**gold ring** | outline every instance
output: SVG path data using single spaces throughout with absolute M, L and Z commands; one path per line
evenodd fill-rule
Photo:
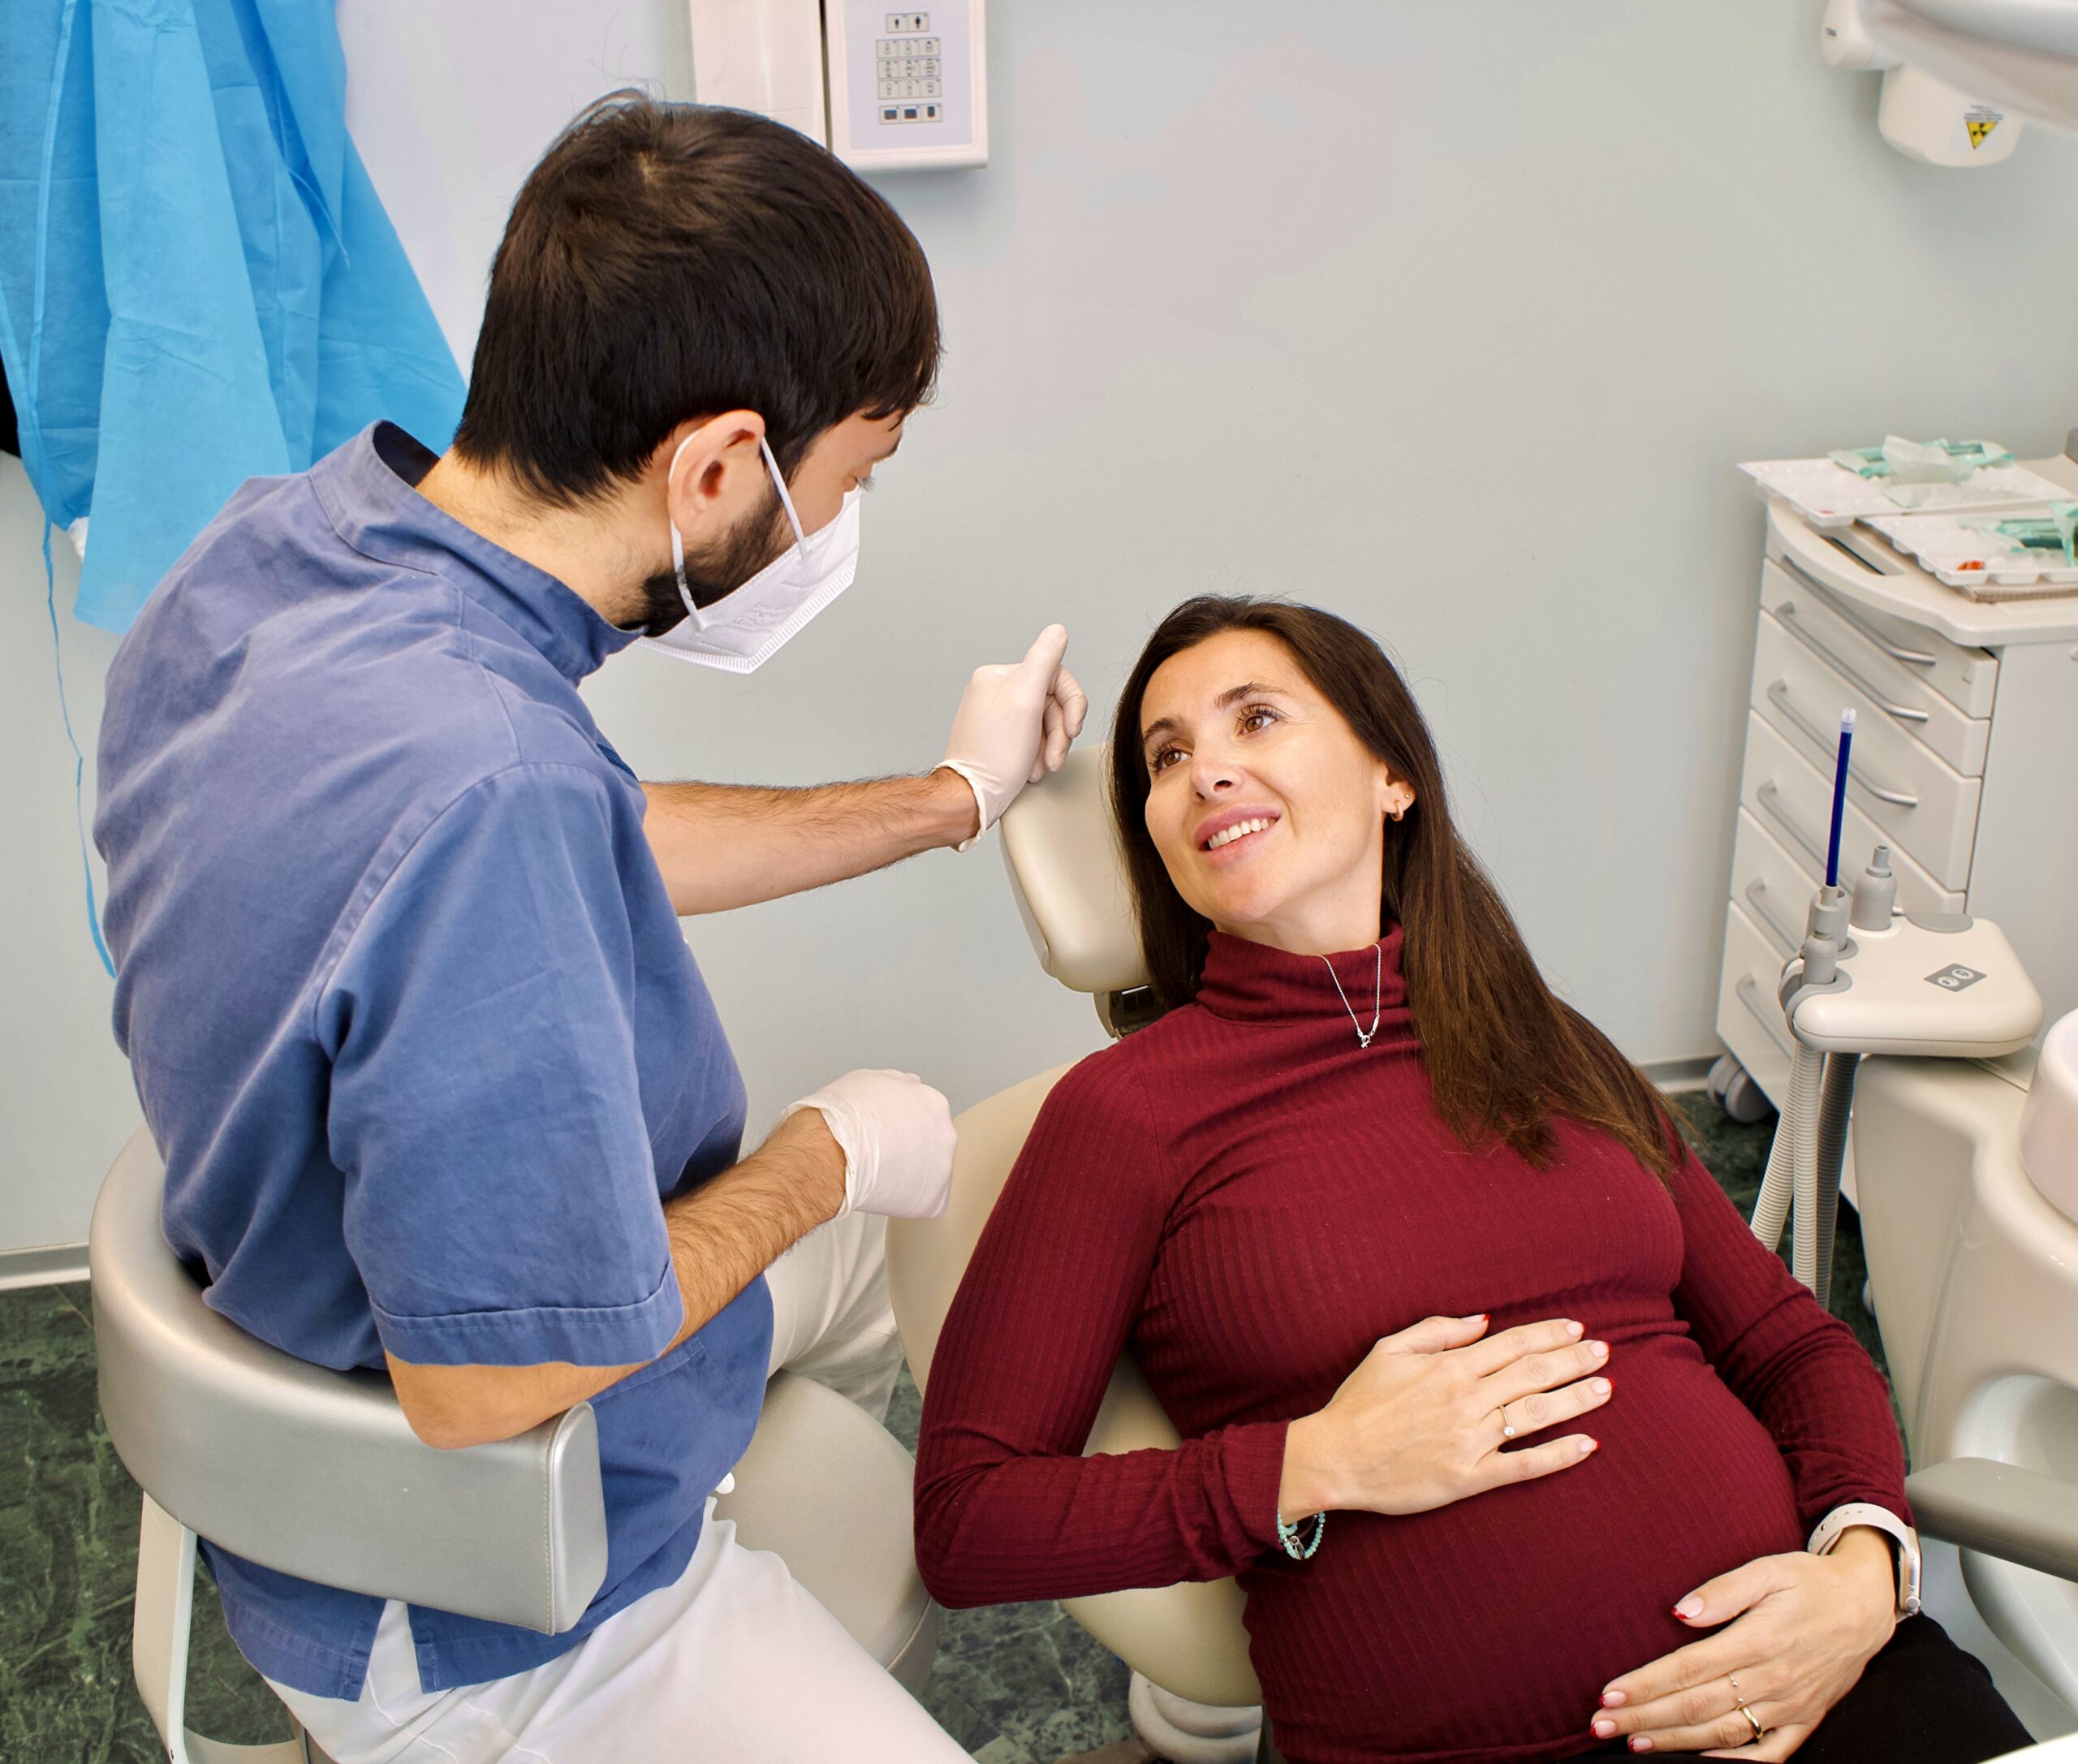
M 1764 1738 L 1766 1732 L 1753 1714 L 1742 1695 L 1735 1676 L 1727 1675 L 1734 1693 L 1735 1710 L 1746 1719 L 1753 1731 L 1753 1740 L 1757 1742 Z

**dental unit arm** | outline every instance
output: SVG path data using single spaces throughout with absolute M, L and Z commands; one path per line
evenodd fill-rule
M 1751 1227 L 1771 1250 L 1778 1244 L 1786 1220 L 1793 1226 L 1791 1271 L 1826 1305 L 1830 1297 L 1834 1228 L 1857 1065 L 1864 1054 L 1988 1059 L 2028 1046 L 2042 1024 L 2043 1003 L 2003 932 L 1991 922 L 1964 915 L 1898 915 L 1888 847 L 1878 843 L 1851 895 L 1839 886 L 1839 846 L 1855 713 L 1849 709 L 1842 716 L 1826 882 L 1812 899 L 1803 947 L 1785 967 L 1778 995 L 1796 1042 L 1787 1107 L 1778 1124 Z

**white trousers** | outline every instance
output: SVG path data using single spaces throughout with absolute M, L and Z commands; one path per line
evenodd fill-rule
M 489 1683 L 433 1693 L 420 1691 L 405 1607 L 392 1600 L 382 1612 L 362 1694 L 356 1702 L 315 1697 L 274 1684 L 274 1689 L 335 1764 L 624 1764 L 636 1759 L 669 1764 L 964 1764 L 967 1755 L 788 1572 L 778 1556 L 739 1545 L 731 1521 L 715 1519 L 711 1499 L 700 1541 L 683 1575 L 607 1620 L 573 1650 L 539 1667 Z M 789 1250 L 767 1274 L 775 1311 L 772 1369 L 784 1367 L 826 1383 L 883 1419 L 902 1357 L 886 1287 L 883 1218 L 855 1214 L 819 1228 Z

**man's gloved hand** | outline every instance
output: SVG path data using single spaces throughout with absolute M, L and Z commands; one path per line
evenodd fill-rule
M 942 769 L 951 769 L 966 779 L 974 792 L 981 813 L 976 839 L 999 818 L 1027 783 L 1036 783 L 1064 763 L 1071 743 L 1081 731 L 1089 707 L 1085 693 L 1062 664 L 1068 640 L 1066 628 L 1057 623 L 1044 629 L 1021 663 L 983 666 L 974 672 L 961 701 Z
M 871 1069 L 851 1072 L 785 1110 L 781 1119 L 807 1108 L 819 1111 L 846 1158 L 844 1199 L 838 1216 L 856 1210 L 903 1218 L 936 1218 L 942 1214 L 948 1202 L 956 1136 L 947 1100 L 912 1073 Z

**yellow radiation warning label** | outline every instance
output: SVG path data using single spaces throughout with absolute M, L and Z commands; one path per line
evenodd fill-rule
M 2003 112 L 1983 106 L 1973 106 L 1964 114 L 1964 123 L 1972 151 L 1980 147 L 2003 119 Z

